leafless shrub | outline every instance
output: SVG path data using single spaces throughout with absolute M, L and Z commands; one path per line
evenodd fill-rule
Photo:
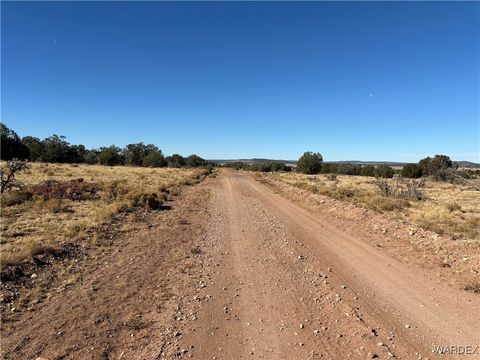
M 0 168 L 1 186 L 0 192 L 3 194 L 5 190 L 13 189 L 17 189 L 21 190 L 25 188 L 24 184 L 19 181 L 15 179 L 15 175 L 20 171 L 25 170 L 29 168 L 27 162 L 22 160 L 15 159 L 6 161 L 5 166 Z
M 404 199 L 419 200 L 425 198 L 421 189 L 424 185 L 424 180 L 417 181 L 413 180 L 397 180 L 395 183 L 391 184 L 385 179 L 381 178 L 376 178 L 374 183 L 380 191 L 383 196 L 388 197 L 392 197 Z

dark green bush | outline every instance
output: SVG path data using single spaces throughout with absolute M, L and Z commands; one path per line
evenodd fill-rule
M 361 171 L 361 166 L 348 163 L 341 163 L 337 165 L 337 174 L 350 175 L 360 175 Z
M 321 167 L 321 171 L 319 171 L 323 174 L 332 174 L 337 173 L 337 164 L 333 163 L 323 163 Z
M 310 174 L 316 174 L 320 173 L 323 161 L 323 156 L 319 153 L 309 152 L 305 152 L 298 161 L 296 170 L 301 173 Z
M 393 178 L 394 172 L 393 168 L 385 164 L 380 164 L 382 165 L 378 165 L 375 170 L 375 175 L 376 177 L 387 178 Z
M 365 176 L 369 176 L 374 177 L 375 175 L 375 166 L 371 165 L 365 165 L 361 167 L 360 171 L 360 175 Z
M 163 167 L 167 166 L 167 162 L 164 157 L 160 151 L 156 151 L 152 150 L 148 152 L 148 153 L 143 159 L 142 165 L 145 167 Z
M 413 163 L 409 163 L 405 165 L 404 165 L 402 169 L 401 170 L 400 175 L 405 178 L 420 178 L 422 175 L 422 168 L 417 164 Z
M 449 157 L 445 155 L 436 155 L 432 158 L 428 157 L 423 159 L 419 161 L 418 165 L 421 167 L 423 175 L 428 175 L 435 176 L 435 174 L 443 170 L 448 169 L 453 167 L 453 163 Z
M 166 162 L 167 160 L 168 167 L 178 168 L 183 167 L 186 165 L 186 159 L 182 156 L 178 154 L 174 154 L 170 156 L 167 156 L 166 158 Z
M 99 163 L 102 165 L 114 166 L 117 165 L 123 165 L 124 163 L 124 159 L 121 153 L 121 149 L 113 145 L 107 148 L 100 148 L 100 152 L 98 156 Z

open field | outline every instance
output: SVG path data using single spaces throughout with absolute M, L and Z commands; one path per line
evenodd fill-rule
M 441 235 L 446 234 L 457 240 L 469 243 L 474 243 L 480 246 L 480 192 L 465 185 L 455 185 L 444 182 L 433 181 L 428 179 L 403 181 L 399 183 L 399 179 L 385 179 L 391 188 L 404 188 L 409 184 L 414 184 L 419 194 L 420 199 L 409 196 L 385 196 L 375 184 L 376 180 L 372 177 L 341 175 L 332 177 L 328 175 L 309 175 L 294 173 L 273 173 L 266 175 L 258 173 L 258 177 L 265 177 L 286 183 L 313 193 L 323 195 L 387 214 L 398 219 L 406 220 L 425 229 L 433 231 Z M 476 186 L 480 185 L 480 179 L 472 179 Z
M 435 347 L 452 344 L 478 345 L 480 304 L 478 294 L 463 285 L 478 282 L 480 264 L 479 251 L 475 241 L 457 241 L 411 225 L 406 220 L 389 218 L 388 214 L 366 209 L 351 202 L 321 195 L 266 175 L 258 176 L 244 171 L 220 170 L 217 175 L 185 189 L 170 204 L 171 210 L 140 212 L 142 221 L 133 222 L 129 215 L 120 217 L 114 226 L 136 224 L 130 231 L 118 233 L 108 244 L 109 251 L 101 252 L 95 246 L 74 261 L 77 281 L 57 283 L 48 297 L 26 302 L 25 290 L 17 288 L 18 295 L 2 302 L 2 354 L 5 359 L 34 359 L 39 356 L 49 359 L 176 359 L 180 358 L 213 359 L 261 358 L 266 359 L 449 359 Z M 60 264 L 53 263 L 36 269 L 36 277 L 23 280 L 29 292 L 63 270 Z M 480 353 L 474 352 L 467 359 L 478 359 Z
M 179 194 L 182 185 L 192 185 L 199 182 L 206 174 L 206 169 L 183 169 L 127 167 L 123 166 L 111 167 L 94 165 L 50 164 L 32 163 L 28 169 L 16 177 L 28 187 L 25 191 L 13 191 L 5 194 L 2 198 L 2 240 L 0 246 L 2 267 L 16 264 L 37 254 L 55 251 L 60 244 L 73 239 L 77 242 L 89 241 L 94 242 L 98 239 L 95 229 L 111 219 L 115 215 L 134 207 L 156 208 L 161 207 L 164 201 Z M 121 232 L 133 229 L 138 213 L 130 212 L 130 220 L 123 223 L 116 230 Z M 50 187 L 39 185 L 52 180 L 59 181 Z M 64 188 L 59 189 L 59 184 L 64 184 Z

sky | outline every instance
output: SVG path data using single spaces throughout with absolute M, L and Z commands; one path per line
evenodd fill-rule
M 446 154 L 457 160 L 480 161 L 480 2 L 77 2 L 1 2 L 1 120 L 21 136 L 31 135 L 42 138 L 55 134 L 64 135 L 70 143 L 95 147 L 142 142 L 156 144 L 164 153 L 197 154 L 207 159 L 252 158 L 297 159 L 305 151 L 319 151 L 326 161 L 346 160 L 415 161 L 432 154 Z

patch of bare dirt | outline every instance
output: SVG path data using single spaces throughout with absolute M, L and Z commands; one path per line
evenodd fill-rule
M 200 256 L 194 244 L 203 234 L 207 216 L 206 205 L 209 193 L 203 186 L 187 187 L 171 205 L 171 211 L 151 211 L 141 210 L 142 222 L 141 229 L 124 234 L 117 232 L 122 223 L 129 220 L 125 216 L 117 217 L 103 229 L 98 229 L 102 235 L 96 244 L 75 250 L 75 254 L 53 262 L 47 255 L 39 260 L 43 263 L 40 267 L 32 261 L 24 267 L 15 282 L 4 282 L 4 292 L 2 308 L 2 359 L 34 359 L 41 356 L 47 359 L 135 359 L 173 357 L 179 350 L 175 344 L 178 334 L 177 329 L 182 316 L 178 315 L 181 295 L 196 282 Z

